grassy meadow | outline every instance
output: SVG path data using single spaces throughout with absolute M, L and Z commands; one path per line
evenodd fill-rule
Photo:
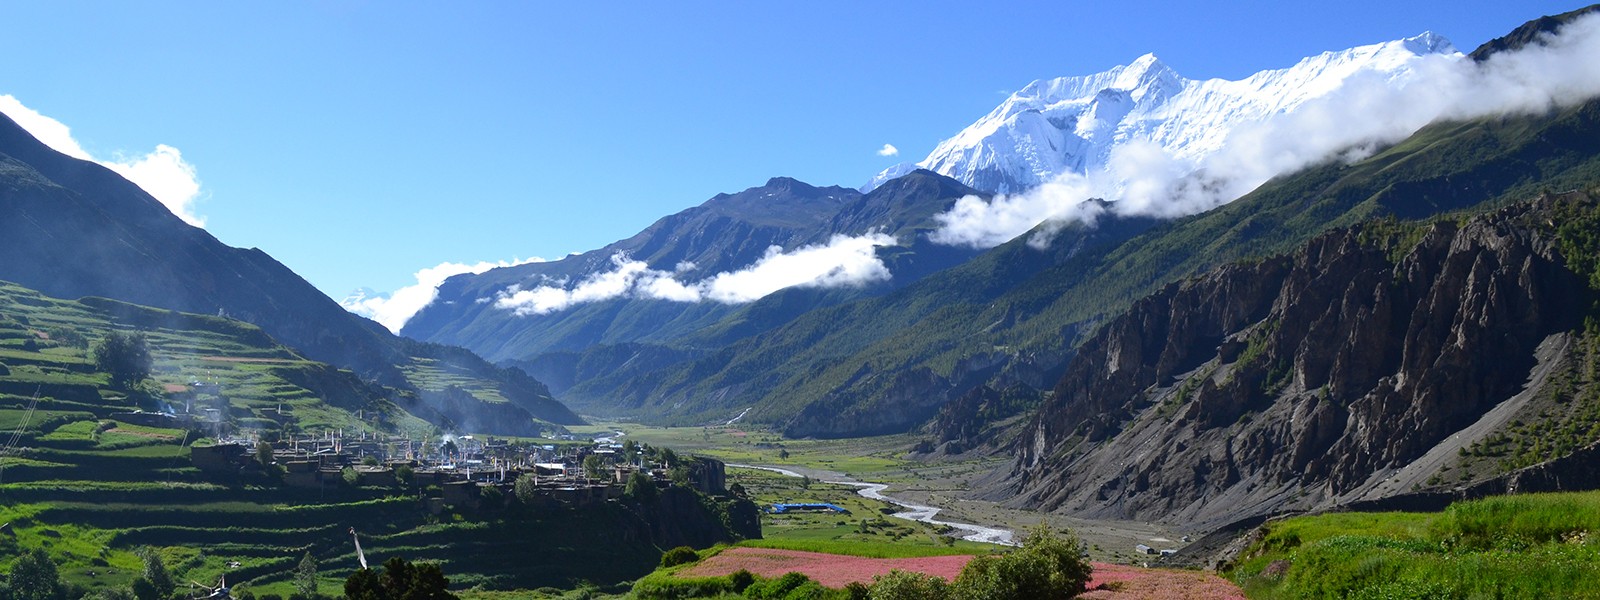
M 1600 491 L 1506 496 L 1456 503 L 1441 513 L 1338 513 L 1292 518 L 1267 524 L 1265 534 L 1228 573 L 1253 598 L 1398 598 L 1600 598 Z

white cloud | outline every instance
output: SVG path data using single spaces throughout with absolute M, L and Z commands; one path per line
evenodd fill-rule
M 787 252 L 776 246 L 770 246 L 762 258 L 740 270 L 720 273 L 689 284 L 676 278 L 695 269 L 693 263 L 678 263 L 674 272 L 652 269 L 644 262 L 633 260 L 622 252 L 612 256 L 613 270 L 592 275 L 570 287 L 566 281 L 546 282 L 530 290 L 515 285 L 497 294 L 494 300 L 496 307 L 524 316 L 550 314 L 579 304 L 621 297 L 644 298 L 683 302 L 715 301 L 728 304 L 747 303 L 788 287 L 855 287 L 892 278 L 889 270 L 876 256 L 876 247 L 896 244 L 892 236 L 876 232 L 860 236 L 835 235 L 825 244 L 806 246 Z
M 55 150 L 72 157 L 84 160 L 91 160 L 89 155 L 72 136 L 68 127 L 56 120 L 41 114 L 25 106 L 11 95 L 0 95 L 0 112 L 6 115 L 40 141 Z
M 899 156 L 899 149 L 890 144 L 886 143 L 877 151 L 877 155 L 884 157 Z
M 73 138 L 69 126 L 29 108 L 10 95 L 0 95 L 0 110 L 36 138 L 51 148 L 74 158 L 96 162 L 110 169 L 139 186 L 187 223 L 199 227 L 204 227 L 204 218 L 196 214 L 194 205 L 201 195 L 201 184 L 193 165 L 184 161 L 178 149 L 161 143 L 150 153 L 132 156 L 117 155 L 114 159 L 104 160 L 94 158 Z
M 699 284 L 707 298 L 724 303 L 750 302 L 782 289 L 795 286 L 829 288 L 859 286 L 867 283 L 888 280 L 891 276 L 887 268 L 876 256 L 875 247 L 895 245 L 895 238 L 882 233 L 871 233 L 861 236 L 833 235 L 828 244 L 803 247 L 786 253 L 776 246 L 770 246 L 764 256 L 754 264 L 739 271 L 721 273 Z
M 992 247 L 1046 224 L 1030 244 L 1046 243 L 1063 223 L 1091 219 L 1100 212 L 1096 205 L 1082 202 L 1093 197 L 1116 201 L 1111 208 L 1119 214 L 1175 217 L 1205 211 L 1234 200 L 1276 176 L 1335 159 L 1356 160 L 1385 145 L 1399 142 L 1430 123 L 1448 119 L 1472 119 L 1491 115 L 1536 113 L 1600 97 L 1600 22 L 1600 15 L 1591 15 L 1572 22 L 1546 43 L 1496 55 L 1479 64 L 1460 54 L 1415 56 L 1408 73 L 1392 81 L 1375 72 L 1348 78 L 1338 90 L 1267 120 L 1234 128 L 1217 151 L 1193 161 L 1175 158 L 1153 143 L 1134 141 L 1114 149 L 1106 170 L 1089 174 L 1066 173 L 1028 192 L 985 199 L 965 197 L 938 218 L 942 225 L 929 239 L 942 244 Z
M 469 264 L 447 262 L 420 270 L 414 274 L 416 284 L 400 288 L 385 296 L 357 294 L 339 303 L 350 312 L 373 319 L 397 335 L 409 319 L 436 298 L 438 287 L 451 276 L 467 273 L 478 274 L 496 268 L 543 261 L 544 259 L 534 258 L 527 260 L 500 261 Z
M 204 218 L 194 213 L 194 204 L 200 194 L 200 184 L 194 166 L 184 161 L 179 149 L 160 143 L 153 152 L 142 156 L 110 161 L 99 161 L 103 165 L 138 185 L 186 222 L 197 227 L 204 227 Z

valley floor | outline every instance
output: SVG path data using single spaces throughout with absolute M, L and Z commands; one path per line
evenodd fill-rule
M 817 482 L 838 481 L 888 484 L 882 494 L 901 502 L 939 508 L 938 520 L 968 523 L 1020 532 L 1043 521 L 1056 529 L 1068 528 L 1085 542 L 1093 560 L 1128 565 L 1154 563 L 1158 556 L 1138 552 L 1141 544 L 1157 551 L 1182 547 L 1184 535 L 1196 540 L 1207 532 L 1178 530 L 1160 523 L 1086 519 L 1008 508 L 991 501 L 972 498 L 973 483 L 1009 465 L 1002 458 L 906 460 L 905 452 L 916 440 L 908 435 L 826 440 L 789 440 L 772 433 L 725 427 L 659 428 L 630 423 L 604 422 L 582 431 L 589 433 L 619 432 L 638 441 L 673 447 L 739 464 L 788 470 Z

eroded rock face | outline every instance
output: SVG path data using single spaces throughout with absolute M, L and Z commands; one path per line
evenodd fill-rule
M 1417 242 L 1386 241 L 1380 226 L 1331 232 L 1310 242 L 1296 254 L 1225 267 L 1169 287 L 1140 301 L 1082 346 L 1055 390 L 1013 448 L 1018 458 L 1002 487 L 1015 504 L 1105 517 L 1215 522 L 1314 503 L 1348 492 L 1381 471 L 1408 464 L 1522 389 L 1534 364 L 1534 351 L 1547 336 L 1576 327 L 1589 303 L 1587 286 L 1561 263 L 1549 214 L 1553 199 L 1508 208 L 1461 225 L 1443 221 L 1428 227 Z

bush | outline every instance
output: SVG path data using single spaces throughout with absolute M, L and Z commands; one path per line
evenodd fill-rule
M 867 596 L 872 600 L 941 600 L 949 597 L 949 586 L 943 578 L 922 573 L 893 570 L 888 574 L 874 577 Z
M 693 548 L 686 546 L 678 546 L 667 551 L 663 554 L 660 560 L 659 568 L 666 568 L 695 562 L 699 560 L 699 556 Z
M 729 575 L 729 580 L 733 591 L 741 594 L 756 581 L 756 577 L 746 569 L 741 569 Z
M 777 578 L 753 583 L 744 590 L 743 595 L 753 600 L 830 600 L 836 598 L 842 600 L 849 597 L 845 590 L 833 590 L 824 587 L 803 574 L 792 571 Z
M 1020 549 L 1000 556 L 980 556 L 973 559 L 962 571 L 952 586 L 952 597 L 962 600 L 989 600 L 1068 599 L 1083 592 L 1090 577 L 1091 565 L 1082 555 L 1081 544 L 1074 535 L 1056 536 L 1042 523 L 1028 534 Z

